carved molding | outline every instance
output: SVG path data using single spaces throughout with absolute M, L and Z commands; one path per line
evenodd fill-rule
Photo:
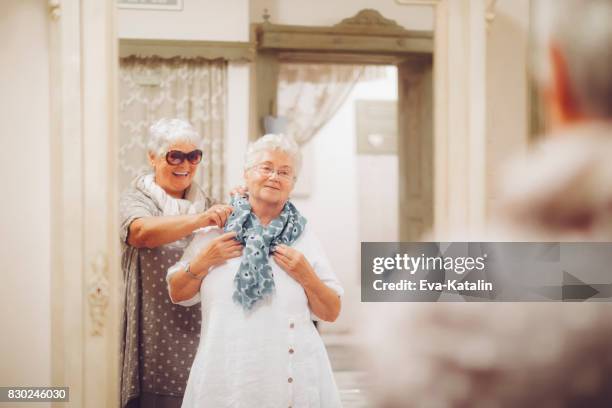
M 417 6 L 421 5 L 428 6 L 435 6 L 442 0 L 395 0 L 396 3 L 402 5 L 413 5 Z
M 102 254 L 98 254 L 91 263 L 92 274 L 88 288 L 88 301 L 92 326 L 91 333 L 92 336 L 101 336 L 105 327 L 106 319 L 106 312 L 109 302 L 109 290 L 110 284 L 107 276 L 108 264 L 106 256 Z
M 297 52 L 338 52 L 366 54 L 431 54 L 433 50 L 433 33 L 429 31 L 407 30 L 395 21 L 384 17 L 377 11 L 371 9 L 363 9 L 352 17 L 343 20 L 339 23 L 332 26 L 300 26 L 272 24 L 267 20 L 263 23 L 253 25 L 252 40 L 258 50 L 277 50 Z
M 48 0 L 49 13 L 52 19 L 55 20 L 59 19 L 61 15 L 61 4 L 60 0 Z
M 496 6 L 497 0 L 488 0 L 487 3 L 485 12 L 485 16 L 487 31 L 490 27 L 490 26 L 493 22 L 496 16 Z
M 264 23 L 270 23 L 270 20 L 269 22 L 271 15 L 266 7 L 263 12 L 262 17 Z
M 363 9 L 354 16 L 349 18 L 344 19 L 339 23 L 333 26 L 339 28 L 367 28 L 376 27 L 401 31 L 405 31 L 406 30 L 394 20 L 388 19 L 382 16 L 377 10 L 371 9 Z

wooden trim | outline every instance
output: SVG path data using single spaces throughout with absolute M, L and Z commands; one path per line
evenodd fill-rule
M 325 27 L 313 27 L 272 24 L 268 22 L 254 25 L 255 41 L 259 50 L 323 51 L 380 54 L 411 54 L 418 53 L 429 54 L 433 53 L 433 33 L 429 31 L 419 31 L 407 30 L 392 20 L 385 18 L 377 11 L 370 9 L 365 9 L 333 26 Z
M 201 41 L 163 40 L 133 39 L 120 39 L 119 44 L 119 56 L 122 58 L 133 55 L 145 57 L 152 56 L 158 56 L 163 58 L 184 57 L 189 58 L 222 59 L 230 61 L 251 61 L 254 59 L 255 49 L 254 45 L 248 42 Z
M 411 61 L 415 61 L 431 62 L 432 58 L 429 54 L 409 55 L 377 54 L 343 53 L 333 52 L 326 53 L 318 52 L 290 52 L 281 52 L 278 54 L 279 62 L 284 63 L 310 63 L 337 64 L 380 65 L 397 65 Z
M 334 34 L 313 32 L 309 33 L 262 32 L 259 38 L 258 47 L 261 49 L 327 51 L 349 51 L 363 53 L 386 53 L 395 54 L 402 53 L 406 54 L 413 53 L 431 53 L 433 49 L 433 40 L 429 38 L 416 38 L 380 36 L 363 34 L 359 35 L 349 34 Z
M 259 28 L 259 32 L 270 32 L 281 33 L 283 32 L 309 34 L 311 33 L 322 34 L 363 35 L 372 35 L 384 37 L 423 38 L 433 38 L 433 32 L 425 30 L 408 30 L 398 25 L 377 25 L 373 23 L 363 24 L 349 23 L 348 18 L 333 26 L 308 26 L 292 25 L 274 24 L 267 22 L 256 24 Z
M 276 116 L 277 112 L 277 102 L 278 80 L 280 66 L 277 53 L 268 51 L 260 51 L 257 56 L 257 60 L 254 71 L 256 78 L 256 84 L 257 90 L 255 104 L 255 109 L 257 121 L 256 126 L 256 133 L 250 135 L 253 139 L 265 134 L 264 123 L 264 118 L 268 115 Z
M 431 114 L 433 107 L 433 65 L 431 61 L 427 62 L 410 61 L 398 66 L 398 97 L 397 104 L 398 108 L 397 127 L 399 136 L 397 141 L 399 174 L 398 180 L 399 212 L 399 237 L 401 241 L 417 241 L 422 239 L 424 233 L 431 230 L 433 223 L 433 205 L 434 201 L 433 192 L 433 123 Z

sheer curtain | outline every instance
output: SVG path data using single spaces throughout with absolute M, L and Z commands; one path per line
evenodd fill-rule
M 139 57 L 131 56 L 120 60 L 120 82 L 119 86 L 120 104 L 119 122 L 120 136 L 120 182 L 122 188 L 126 188 L 134 177 L 149 169 L 146 158 L 147 128 L 156 120 L 163 117 L 176 117 L 185 119 L 192 123 L 203 138 L 203 146 L 204 158 L 198 170 L 197 181 L 209 197 L 219 200 L 223 198 L 223 150 L 227 81 L 227 63 L 223 60 L 208 60 L 201 58 L 177 58 L 165 59 L 154 57 Z
M 376 66 L 353 65 L 347 64 L 302 63 L 281 63 L 279 74 L 277 112 L 279 116 L 287 118 L 285 132 L 292 135 L 300 145 L 306 144 L 334 115 L 343 104 L 354 87 L 359 81 L 376 79 L 384 77 L 384 70 Z

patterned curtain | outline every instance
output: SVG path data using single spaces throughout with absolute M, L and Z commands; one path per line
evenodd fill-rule
M 148 127 L 160 117 L 176 117 L 188 120 L 198 131 L 203 139 L 204 158 L 198 170 L 197 181 L 210 198 L 221 200 L 223 196 L 223 141 L 224 137 L 227 81 L 227 63 L 222 60 L 208 60 L 200 58 L 187 59 L 178 57 L 169 59 L 131 56 L 120 60 L 120 112 L 119 116 L 120 136 L 120 181 L 122 189 L 128 186 L 135 176 L 150 170 L 146 156 L 146 148 Z
M 287 117 L 287 122 L 285 132 L 293 136 L 300 145 L 306 144 L 334 115 L 343 104 L 354 87 L 359 81 L 363 81 L 384 78 L 385 74 L 384 67 L 345 64 L 289 63 L 280 63 L 277 110 L 279 117 Z

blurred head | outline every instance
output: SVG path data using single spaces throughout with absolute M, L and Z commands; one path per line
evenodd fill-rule
M 247 152 L 244 175 L 249 194 L 251 198 L 273 205 L 284 205 L 294 187 L 301 164 L 301 155 L 298 145 L 291 137 L 279 134 L 267 134 L 249 145 Z
M 549 12 L 552 16 L 548 38 L 548 71 L 544 83 L 544 91 L 553 126 L 563 126 L 583 121 L 612 121 L 612 23 L 612 0 L 564 0 L 549 3 Z
M 159 120 L 149 128 L 148 155 L 149 161 L 154 170 L 155 176 L 155 182 L 169 194 L 178 198 L 182 197 L 184 192 L 191 184 L 202 156 L 201 150 L 199 150 L 200 137 L 192 125 L 181 119 L 164 119 Z

